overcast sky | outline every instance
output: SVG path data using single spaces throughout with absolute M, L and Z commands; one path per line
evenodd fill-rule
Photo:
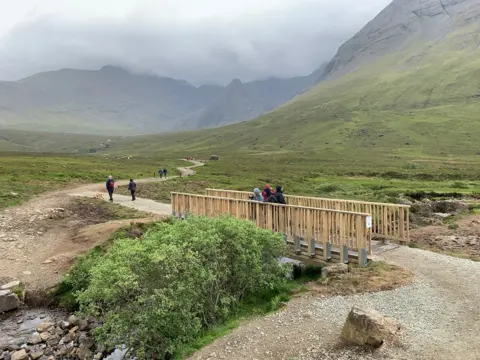
M 388 4 L 391 0 L 155 0 L 0 0 L 0 80 L 15 80 L 40 71 L 68 68 L 97 69 L 107 64 L 123 66 L 132 70 L 185 79 L 195 84 L 210 83 L 226 84 L 234 77 L 245 81 L 273 76 L 285 77 L 308 74 L 333 56 L 339 45 L 349 38 Z

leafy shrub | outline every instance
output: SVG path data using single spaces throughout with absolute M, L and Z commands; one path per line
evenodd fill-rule
M 91 275 L 90 271 L 98 262 L 102 261 L 105 252 L 115 240 L 129 238 L 133 240 L 142 236 L 154 223 L 131 223 L 129 226 L 118 230 L 103 244 L 96 247 L 86 254 L 78 257 L 67 275 L 63 276 L 62 280 L 56 289 L 50 294 L 59 301 L 58 305 L 70 311 L 78 310 L 78 303 L 76 297 L 77 295 L 87 289 L 90 283 Z M 161 221 L 169 222 L 170 218 Z
M 257 229 L 253 223 L 228 217 L 214 218 L 192 217 L 185 221 L 178 220 L 167 223 L 159 223 L 145 233 L 142 241 L 120 239 L 115 242 L 104 257 L 89 270 L 90 278 L 88 287 L 77 296 L 83 312 L 97 317 L 105 324 L 97 330 L 97 339 L 109 347 L 122 343 L 136 349 L 138 357 L 143 358 L 152 354 L 162 355 L 174 352 L 179 345 L 193 340 L 201 331 L 224 321 L 238 309 L 241 300 L 248 296 L 273 289 L 284 280 L 285 269 L 277 260 L 285 252 L 285 245 L 282 237 L 267 230 Z
M 467 183 L 460 181 L 456 181 L 452 183 L 450 187 L 456 189 L 469 189 L 470 187 Z

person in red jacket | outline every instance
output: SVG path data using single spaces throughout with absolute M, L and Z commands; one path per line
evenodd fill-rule
M 262 193 L 262 195 L 264 199 L 265 203 L 267 200 L 268 196 L 273 195 L 275 195 L 275 193 L 269 184 L 266 184 L 264 189 Z M 269 194 L 267 194 L 267 189 L 269 189 Z

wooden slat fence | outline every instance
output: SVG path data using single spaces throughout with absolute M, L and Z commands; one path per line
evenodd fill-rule
M 394 238 L 404 242 L 409 242 L 409 216 L 410 206 L 394 204 L 369 202 L 350 200 L 298 196 L 292 195 L 284 195 L 286 200 L 289 205 L 293 205 L 355 212 L 366 213 L 372 215 L 372 235 L 383 238 Z M 211 196 L 230 198 L 247 200 L 251 192 L 240 191 L 219 189 L 206 189 L 206 195 Z
M 370 230 L 367 226 L 368 214 L 298 206 L 255 202 L 247 200 L 171 192 L 172 211 L 175 216 L 183 217 L 187 214 L 213 217 L 217 217 L 223 214 L 229 214 L 237 218 L 254 221 L 258 227 L 267 229 L 284 234 L 285 239 L 294 246 L 294 250 L 297 255 L 302 254 L 302 249 L 306 248 L 307 256 L 311 257 L 320 256 L 325 260 L 338 260 L 342 262 L 354 261 L 362 264 L 366 263 L 367 252 L 371 252 L 370 237 Z

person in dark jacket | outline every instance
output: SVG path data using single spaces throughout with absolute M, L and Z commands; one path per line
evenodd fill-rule
M 264 190 L 266 197 L 264 202 L 271 203 L 277 203 L 275 195 L 273 194 L 271 188 L 267 187 Z
M 112 203 L 113 201 L 113 194 L 115 186 L 115 183 L 113 177 L 110 175 L 107 180 L 106 183 L 106 188 L 108 192 L 109 196 L 109 199 Z
M 135 195 L 136 189 L 136 184 L 133 179 L 130 179 L 129 186 L 128 184 L 128 189 L 130 192 L 132 197 L 132 201 L 135 201 L 136 199 Z
M 158 171 L 159 177 L 162 178 L 163 176 L 163 171 L 161 167 Z
M 165 179 L 167 178 L 167 169 L 165 168 L 164 167 L 163 172 Z
M 286 202 L 283 193 L 283 189 L 282 187 L 277 185 L 276 187 L 276 191 L 274 197 L 275 195 L 276 202 L 280 204 L 286 204 Z

